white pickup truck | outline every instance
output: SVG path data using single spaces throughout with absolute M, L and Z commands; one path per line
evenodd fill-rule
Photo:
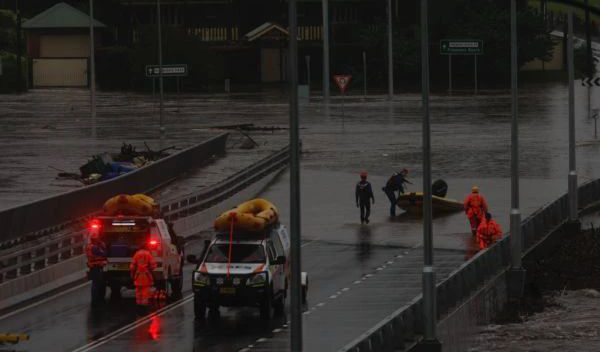
M 202 255 L 198 258 L 192 254 L 187 257 L 188 261 L 197 264 L 192 274 L 192 284 L 194 295 L 195 317 L 204 318 L 209 307 L 211 314 L 218 316 L 219 307 L 254 306 L 259 307 L 261 319 L 270 319 L 272 308 L 279 312 L 283 311 L 290 281 L 290 239 L 287 231 L 282 224 L 277 223 L 260 232 L 234 232 L 233 236 L 234 240 L 230 242 L 229 234 L 219 233 L 211 241 L 207 240 Z M 302 272 L 302 301 L 306 301 L 308 282 L 307 274 Z M 231 244 L 231 257 L 228 256 Z

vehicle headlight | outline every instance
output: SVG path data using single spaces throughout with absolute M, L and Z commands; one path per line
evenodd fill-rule
M 194 284 L 197 285 L 201 285 L 205 286 L 210 284 L 210 281 L 208 276 L 202 273 L 198 272 L 194 272 L 193 281 Z
M 247 279 L 246 285 L 251 286 L 260 286 L 264 285 L 267 281 L 267 274 L 263 272 L 263 273 L 256 274 Z

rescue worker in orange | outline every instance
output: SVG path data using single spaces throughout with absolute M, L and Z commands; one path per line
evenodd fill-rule
M 151 286 L 154 284 L 152 272 L 156 267 L 156 263 L 149 250 L 146 244 L 136 251 L 130 265 L 130 274 L 136 289 L 136 304 L 139 306 L 145 306 L 149 305 L 149 300 L 151 296 L 150 291 Z
M 480 223 L 484 217 L 484 214 L 488 212 L 488 207 L 487 203 L 485 199 L 479 192 L 478 186 L 473 186 L 470 194 L 465 198 L 464 203 L 464 209 L 468 218 L 470 222 L 472 235 L 475 236 Z
M 88 278 L 92 281 L 91 296 L 92 304 L 96 305 L 103 302 L 106 291 L 106 285 L 104 281 L 104 268 L 107 263 L 107 257 L 106 246 L 99 238 L 99 233 L 93 230 L 90 234 L 90 243 L 87 244 L 86 249 L 87 263 L 89 270 Z
M 479 248 L 483 249 L 487 248 L 493 244 L 502 237 L 502 231 L 499 225 L 492 217 L 490 213 L 486 213 L 484 218 L 481 222 L 478 228 L 477 233 L 477 240 L 479 244 Z

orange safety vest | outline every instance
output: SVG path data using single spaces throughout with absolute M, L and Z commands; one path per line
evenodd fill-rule
M 106 253 L 106 249 L 105 245 L 101 242 L 92 242 L 86 245 L 87 264 L 89 268 L 96 267 L 104 267 L 107 262 Z
M 482 249 L 488 247 L 502 237 L 502 231 L 499 225 L 496 221 L 492 219 L 488 221 L 484 219 L 480 224 L 477 231 L 477 239 Z
M 464 209 L 468 217 L 476 216 L 480 217 L 488 211 L 488 206 L 486 201 L 484 197 L 477 193 L 472 193 L 466 197 L 464 201 Z
M 152 272 L 156 267 L 156 263 L 154 259 L 149 251 L 145 249 L 139 249 L 135 254 L 130 265 L 130 269 L 131 275 L 134 281 L 134 286 L 153 286 L 153 281 Z

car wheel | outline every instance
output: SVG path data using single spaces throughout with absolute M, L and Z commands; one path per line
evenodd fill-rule
M 308 283 L 308 278 L 306 281 L 306 284 L 302 286 L 302 295 L 301 300 L 302 298 L 302 304 L 306 304 L 307 303 L 307 299 Z
M 263 298 L 260 304 L 260 317 L 261 319 L 266 320 L 270 319 L 271 315 L 272 301 L 272 289 L 270 289 L 267 294 Z
M 195 318 L 200 319 L 204 319 L 206 316 L 207 305 L 206 304 L 198 295 L 194 295 L 194 312 Z
M 116 283 L 110 285 L 111 294 L 110 295 L 111 300 L 116 300 L 121 299 L 121 285 Z

